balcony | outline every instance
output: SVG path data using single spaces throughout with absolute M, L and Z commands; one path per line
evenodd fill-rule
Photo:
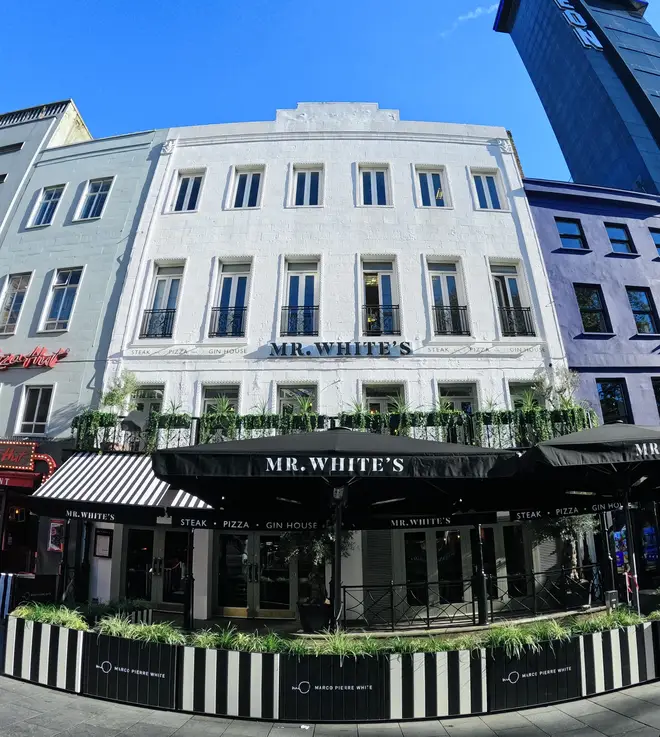
M 247 307 L 239 307 L 221 308 L 217 307 L 212 309 L 211 320 L 208 337 L 244 337 Z
M 453 306 L 449 307 L 441 306 L 434 306 L 435 322 L 435 335 L 470 335 L 470 331 L 468 323 L 466 306 Z
M 281 336 L 318 336 L 319 306 L 284 306 L 282 310 Z
M 142 338 L 171 338 L 173 333 L 173 327 L 176 311 L 175 309 L 161 309 L 159 310 L 145 310 L 139 337 Z
M 510 337 L 535 336 L 531 313 L 531 308 L 523 308 L 499 307 L 500 321 L 503 336 Z
M 363 333 L 367 336 L 396 335 L 401 335 L 399 305 L 381 305 L 379 306 L 365 306 L 363 309 Z

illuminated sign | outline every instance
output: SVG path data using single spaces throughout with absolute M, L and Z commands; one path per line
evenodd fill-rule
M 37 347 L 29 354 L 18 354 L 4 353 L 0 351 L 0 371 L 13 367 L 19 366 L 23 368 L 52 368 L 61 360 L 67 357 L 69 353 L 69 349 L 60 349 L 50 354 L 45 347 Z
M 33 471 L 34 466 L 36 443 L 11 441 L 0 441 L 0 468 L 4 468 Z
M 577 11 L 570 0 L 554 0 L 556 4 L 561 10 L 564 17 L 567 22 L 573 29 L 580 41 L 587 48 L 591 48 L 603 51 L 603 46 L 593 32 L 588 29 L 588 24 L 582 15 Z

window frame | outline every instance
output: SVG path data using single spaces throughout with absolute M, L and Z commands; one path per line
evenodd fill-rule
M 66 190 L 67 185 L 65 184 L 49 185 L 40 189 L 36 202 L 31 212 L 27 227 L 31 229 L 35 229 L 48 227 L 52 225 L 56 216 L 58 209 Z M 47 223 L 36 223 L 41 208 L 44 203 L 44 195 L 51 190 L 61 190 L 59 196 L 56 200 L 50 219 Z
M 469 400 L 472 406 L 470 411 L 466 410 L 461 406 L 460 410 L 467 414 L 471 414 L 479 411 L 478 394 L 478 387 L 476 382 L 451 382 L 437 381 L 438 404 L 441 406 L 443 402 L 451 402 L 454 410 L 456 410 L 456 402 L 460 402 L 461 405 L 465 404 Z M 458 394 L 447 394 L 443 395 L 443 391 L 450 389 L 456 390 L 463 387 L 470 390 L 470 395 L 469 397 Z
M 22 314 L 23 314 L 23 308 L 32 280 L 33 271 L 27 272 L 20 272 L 8 274 L 5 280 L 0 298 L 0 335 L 14 335 Z M 11 331 L 3 329 L 8 326 L 2 324 L 2 314 L 4 310 L 4 304 L 8 294 L 10 282 L 13 277 L 23 277 L 28 276 L 28 279 L 16 320 Z M 13 297 L 15 301 L 16 293 Z M 12 314 L 10 309 L 8 314 Z M 12 301 L 12 309 L 14 302 Z
M 619 384 L 623 389 L 623 399 L 627 413 L 624 419 L 628 420 L 628 424 L 634 424 L 634 417 L 630 400 L 626 379 L 623 377 L 604 377 L 600 378 L 595 378 L 599 404 L 604 424 L 612 424 L 618 421 L 619 418 L 611 423 L 606 423 L 603 411 L 602 402 L 599 385 L 603 382 L 609 382 Z
M 214 292 L 214 299 L 211 306 L 209 327 L 207 335 L 208 339 L 230 339 L 237 338 L 244 340 L 247 333 L 248 306 L 250 302 L 253 267 L 252 257 L 242 259 L 230 260 L 218 260 L 217 282 Z M 214 311 L 223 309 L 230 310 L 242 309 L 243 313 L 240 334 L 227 330 L 225 334 L 219 335 L 213 334 L 213 328 L 218 320 Z M 244 293 L 244 303 L 241 307 L 237 307 L 236 302 L 239 280 L 242 276 L 246 278 Z M 226 307 L 222 307 L 222 300 L 224 283 L 227 278 L 232 280 L 229 293 L 229 302 Z M 248 267 L 240 270 L 233 270 L 238 267 Z
M 201 409 L 200 416 L 207 414 L 212 401 L 212 399 L 206 397 L 207 390 L 215 390 L 236 389 L 236 396 L 234 410 L 237 415 L 240 413 L 240 401 L 241 387 L 240 383 L 232 384 L 234 383 L 209 383 L 207 384 L 202 384 L 201 401 Z M 230 398 L 233 404 L 233 397 Z
M 42 315 L 38 332 L 49 334 L 67 332 L 70 330 L 77 303 L 80 293 L 80 289 L 84 278 L 85 270 L 85 266 L 65 267 L 56 269 L 51 280 L 48 292 L 48 297 Z M 80 277 L 76 286 L 76 290 L 71 307 L 67 324 L 65 328 L 47 328 L 46 324 L 51 321 L 48 316 L 53 302 L 56 286 L 62 286 L 67 287 L 70 285 L 57 285 L 58 275 L 62 272 L 72 272 L 80 270 Z M 61 320 L 57 320 L 54 322 L 61 322 Z
M 277 400 L 277 414 L 281 415 L 285 412 L 283 402 L 283 398 L 280 393 L 284 390 L 298 390 L 300 391 L 313 390 L 313 395 L 314 413 L 319 414 L 319 395 L 318 384 L 314 383 L 277 383 L 276 402 Z M 284 398 L 284 402 L 288 402 L 288 400 Z M 296 414 L 295 410 L 292 414 Z
M 508 212 L 510 209 L 508 200 L 505 196 L 502 183 L 499 169 L 478 168 L 470 168 L 470 183 L 473 195 L 474 209 L 478 211 L 489 212 Z M 499 201 L 500 207 L 498 208 L 492 207 L 492 195 L 487 185 L 483 188 L 488 207 L 481 207 L 478 188 L 476 182 L 476 176 L 485 177 L 492 177 L 494 181 L 495 189 Z
M 520 393 L 532 391 L 540 409 L 546 409 L 547 407 L 544 397 L 534 390 L 534 381 L 516 380 L 516 379 L 507 381 L 507 389 L 509 405 L 511 410 L 516 411 L 516 404 L 515 397 L 520 395 L 516 390 L 516 388 L 521 389 Z
M 312 209 L 317 208 L 323 208 L 325 204 L 324 200 L 325 196 L 325 168 L 323 164 L 311 164 L 293 164 L 288 206 L 292 208 Z M 315 173 L 319 173 L 318 196 L 318 204 L 308 204 L 304 202 L 301 204 L 296 204 L 298 181 L 298 175 L 302 173 L 308 174 Z M 310 182 L 310 178 L 306 177 L 305 186 L 303 196 L 304 201 L 305 195 L 309 194 L 311 187 Z
M 389 164 L 377 163 L 358 163 L 357 191 L 358 199 L 357 206 L 367 208 L 390 208 L 394 207 L 393 192 L 391 181 L 391 168 Z M 374 182 L 375 176 L 381 170 L 384 174 L 385 196 L 385 204 L 374 203 L 373 193 L 377 193 L 377 183 Z M 364 201 L 364 195 L 363 174 L 369 171 L 371 175 L 372 199 L 372 203 L 367 205 Z
M 660 418 L 660 377 L 651 377 L 651 382 L 659 418 Z
M 265 185 L 266 165 L 256 165 L 238 166 L 233 167 L 233 176 L 227 210 L 241 211 L 245 210 L 252 211 L 260 209 L 262 205 L 263 196 Z M 259 186 L 257 191 L 256 204 L 252 206 L 246 205 L 235 206 L 235 205 L 241 175 L 247 175 L 246 185 L 244 193 L 244 202 L 249 200 L 252 178 L 255 173 L 260 174 Z
M 624 223 L 602 222 L 611 247 L 611 254 L 614 254 L 618 256 L 628 256 L 637 255 L 638 253 L 631 235 L 628 225 Z M 616 251 L 614 248 L 615 243 L 623 243 L 624 241 L 620 239 L 612 239 L 608 230 L 609 227 L 623 229 L 627 236 L 626 242 L 630 249 L 626 251 Z
M 54 395 L 55 397 L 56 384 L 26 384 L 22 386 L 21 394 L 21 398 L 16 426 L 16 435 L 25 436 L 46 436 L 49 425 L 52 412 Z M 39 390 L 39 396 L 35 410 L 34 419 L 30 423 L 26 423 L 25 418 L 25 413 L 27 404 L 29 390 Z M 50 396 L 45 421 L 42 423 L 36 423 L 37 412 L 41 396 L 41 392 L 45 389 L 50 389 Z M 43 424 L 44 428 L 42 432 L 35 431 L 33 426 L 37 424 Z M 31 424 L 33 428 L 32 432 L 27 432 L 22 429 L 25 424 Z
M 449 209 L 453 209 L 450 193 L 448 173 L 446 167 L 441 165 L 434 166 L 417 164 L 413 166 L 413 175 L 415 187 L 416 205 L 417 208 L 427 210 L 437 210 L 441 211 Z M 440 176 L 441 189 L 443 196 L 443 205 L 432 204 L 426 205 L 423 202 L 423 194 L 420 179 L 421 174 L 429 176 L 436 174 Z
M 117 176 L 113 176 L 99 177 L 87 180 L 76 211 L 75 222 L 87 222 L 101 219 L 105 213 Z M 103 182 L 109 181 L 110 185 L 107 191 L 100 214 L 96 216 L 83 218 L 82 215 L 88 198 L 90 194 L 89 190 L 92 185 L 97 182 Z
M 652 240 L 656 248 L 657 254 L 656 252 L 656 257 L 660 260 L 660 228 L 649 228 L 649 232 Z M 657 242 L 654 236 L 658 237 Z
M 659 334 L 660 324 L 654 298 L 650 287 L 641 287 L 625 286 L 630 308 L 636 325 L 636 334 L 640 336 L 654 336 Z M 630 295 L 632 291 L 637 292 L 641 292 L 646 295 L 649 308 L 648 310 L 635 310 L 630 302 Z M 649 315 L 654 330 L 651 332 L 641 332 L 636 318 L 638 314 L 643 315 Z
M 206 173 L 206 169 L 180 169 L 175 172 L 173 184 L 173 190 L 169 205 L 167 212 L 170 214 L 180 214 L 195 213 L 199 211 L 205 182 Z M 196 179 L 198 176 L 201 179 L 196 199 L 195 208 L 191 209 L 185 208 L 177 211 L 176 206 L 182 182 L 184 178 Z M 192 188 L 189 188 L 184 197 L 184 204 L 189 204 Z
M 574 218 L 558 217 L 556 215 L 554 219 L 562 249 L 568 251 L 586 251 L 590 250 L 580 219 Z M 570 235 L 562 234 L 559 228 L 559 223 L 568 223 L 576 225 L 579 231 L 578 235 Z M 564 238 L 577 241 L 582 244 L 577 247 L 573 246 L 569 246 L 564 243 Z
M 613 334 L 612 326 L 601 284 L 573 283 L 574 294 L 581 319 L 582 327 L 582 333 L 590 335 L 608 335 Z M 590 331 L 585 328 L 583 311 L 579 303 L 577 291 L 580 288 L 597 290 L 600 300 L 601 310 L 589 309 L 586 310 L 589 314 L 594 313 L 601 312 L 606 330 L 600 331 Z
M 393 382 L 371 382 L 367 381 L 362 384 L 361 390 L 362 400 L 366 414 L 377 414 L 370 412 L 369 407 L 370 400 L 373 404 L 380 403 L 381 409 L 378 413 L 383 414 L 388 413 L 390 404 L 387 400 L 395 396 L 391 391 L 388 395 L 381 397 L 373 397 L 370 399 L 367 395 L 370 390 L 384 393 L 387 388 L 400 390 L 399 399 L 402 403 L 406 403 L 406 382 L 399 383 Z M 381 412 L 384 405 L 385 407 L 385 412 Z

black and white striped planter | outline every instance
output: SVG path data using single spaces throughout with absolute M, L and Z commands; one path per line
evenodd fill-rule
M 82 689 L 82 672 L 84 657 L 85 632 L 26 620 L 9 616 L 8 620 L 4 666 L 4 674 L 63 690 L 80 693 Z
M 543 705 L 588 696 L 656 679 L 660 673 L 660 622 L 576 637 L 569 641 L 549 643 L 538 652 L 527 650 L 519 657 L 508 657 L 502 649 L 355 657 L 261 654 L 152 644 L 74 631 L 9 617 L 4 665 L 7 675 L 70 691 L 133 704 L 211 715 L 290 722 L 360 722 L 453 717 Z

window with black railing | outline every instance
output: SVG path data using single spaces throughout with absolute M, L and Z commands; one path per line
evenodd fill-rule
M 241 337 L 245 335 L 246 307 L 218 307 L 212 308 L 211 315 L 211 321 L 209 329 L 209 337 Z
M 470 335 L 467 316 L 467 306 L 436 306 L 433 308 L 435 316 L 435 335 Z
M 317 336 L 319 331 L 319 306 L 283 306 L 282 311 L 281 335 L 286 336 Z
M 154 310 L 145 310 L 143 317 L 139 338 L 171 338 L 173 333 L 173 327 L 176 311 L 175 309 L 158 309 Z
M 534 336 L 535 334 L 531 314 L 531 308 L 515 307 L 500 307 L 499 309 L 502 334 L 507 337 L 516 336 Z
M 365 306 L 363 309 L 363 328 L 364 334 L 368 336 L 391 335 L 401 335 L 399 305 L 380 305 L 378 306 Z

